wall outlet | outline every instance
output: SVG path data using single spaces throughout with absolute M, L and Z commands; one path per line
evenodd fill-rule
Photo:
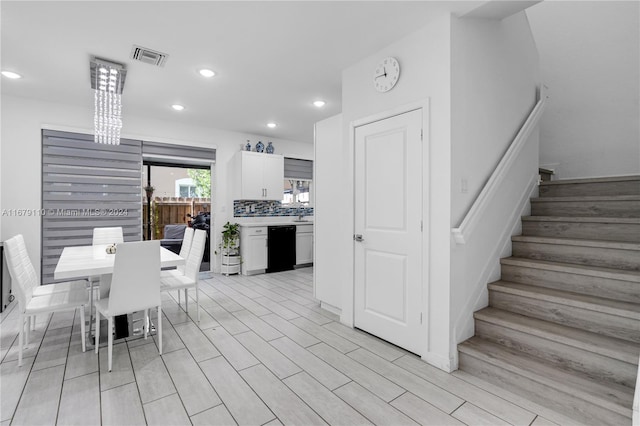
M 460 192 L 463 193 L 468 193 L 468 182 L 467 178 L 461 178 L 460 183 Z

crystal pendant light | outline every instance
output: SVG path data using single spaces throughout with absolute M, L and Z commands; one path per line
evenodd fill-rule
M 120 136 L 122 125 L 122 106 L 121 97 L 126 75 L 126 70 L 123 65 L 96 58 L 91 61 L 91 71 L 92 87 L 95 91 L 94 98 L 94 126 L 95 142 L 99 143 L 117 145 L 120 143 Z

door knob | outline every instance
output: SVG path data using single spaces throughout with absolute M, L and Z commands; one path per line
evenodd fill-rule
M 353 239 L 357 242 L 363 242 L 364 240 L 363 236 L 360 234 L 354 234 Z

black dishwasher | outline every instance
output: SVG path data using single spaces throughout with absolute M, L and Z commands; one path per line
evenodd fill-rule
M 268 265 L 266 273 L 290 270 L 294 269 L 296 257 L 296 225 L 291 226 L 268 226 Z

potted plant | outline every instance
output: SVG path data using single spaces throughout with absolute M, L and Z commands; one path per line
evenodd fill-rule
M 239 252 L 240 231 L 238 223 L 232 223 L 228 222 L 223 226 L 222 239 L 219 245 L 219 247 L 222 259 L 221 266 L 221 273 L 228 275 L 231 274 L 239 273 L 241 260 Z

